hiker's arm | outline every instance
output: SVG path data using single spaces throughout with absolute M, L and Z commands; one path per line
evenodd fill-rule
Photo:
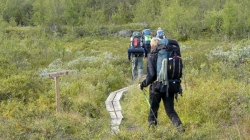
M 148 51 L 148 50 L 145 44 L 143 42 L 144 53 L 145 51 L 145 57 L 147 57 Z
M 131 61 L 131 53 L 128 53 L 128 60 Z
M 142 87 L 146 87 L 150 84 L 153 83 L 153 82 L 156 78 L 156 63 L 153 61 L 155 61 L 153 57 L 150 56 L 148 59 L 147 64 L 147 73 L 146 78 L 141 84 Z
M 131 53 L 129 51 L 129 47 L 130 49 L 131 45 L 129 45 L 128 50 L 128 60 L 131 61 Z

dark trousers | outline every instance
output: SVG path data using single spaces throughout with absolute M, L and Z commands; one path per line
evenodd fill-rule
M 146 48 L 147 48 L 149 54 L 151 51 L 151 45 L 150 44 L 146 44 Z
M 148 120 L 150 123 L 155 122 L 155 126 L 157 123 L 157 121 L 156 120 L 158 116 L 158 111 L 160 104 L 161 100 L 163 100 L 165 110 L 167 115 L 172 122 L 174 126 L 178 126 L 182 123 L 177 113 L 174 108 L 174 94 L 170 93 L 168 98 L 166 97 L 166 93 L 162 93 L 154 91 L 153 89 L 153 85 L 150 85 L 150 103 L 151 107 L 150 112 L 148 118 Z

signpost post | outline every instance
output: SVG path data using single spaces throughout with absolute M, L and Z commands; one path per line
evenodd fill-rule
M 56 98 L 56 106 L 57 106 L 56 110 L 57 112 L 61 112 L 60 96 L 60 92 L 59 81 L 59 77 L 61 76 L 68 75 L 69 73 L 69 71 L 67 70 L 63 71 L 59 71 L 59 72 L 48 73 L 46 74 L 46 78 L 54 78 L 55 82 L 55 86 Z

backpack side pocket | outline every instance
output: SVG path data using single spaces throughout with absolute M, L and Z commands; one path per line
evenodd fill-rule
M 180 91 L 180 82 L 173 81 L 169 81 L 169 93 L 179 93 Z

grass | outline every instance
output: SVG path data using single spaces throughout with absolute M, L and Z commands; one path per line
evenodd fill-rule
M 181 42 L 182 56 L 185 67 L 182 80 L 183 94 L 175 104 L 176 109 L 186 129 L 185 134 L 179 134 L 171 124 L 165 113 L 162 102 L 159 111 L 159 126 L 154 130 L 148 130 L 147 118 L 149 107 L 142 91 L 138 89 L 136 82 L 121 99 L 122 112 L 124 117 L 119 131 L 116 135 L 110 132 L 110 117 L 105 106 L 105 101 L 110 92 L 123 88 L 131 84 L 131 65 L 127 60 L 127 49 L 129 38 L 111 37 L 98 37 L 72 38 L 72 36 L 64 36 L 60 37 L 52 36 L 41 30 L 35 36 L 32 28 L 32 36 L 27 29 L 22 35 L 14 32 L 1 32 L 0 57 L 0 103 L 1 109 L 0 114 L 0 139 L 7 139 L 118 139 L 188 139 L 249 139 L 250 135 L 249 87 L 248 52 L 249 41 L 245 40 L 234 43 L 191 40 L 192 41 Z M 60 78 L 60 87 L 61 101 L 63 109 L 63 113 L 56 113 L 54 80 L 39 76 L 42 74 L 66 69 L 75 71 L 74 74 Z M 216 49 L 221 45 L 223 49 Z M 148 88 L 146 95 L 148 99 Z

